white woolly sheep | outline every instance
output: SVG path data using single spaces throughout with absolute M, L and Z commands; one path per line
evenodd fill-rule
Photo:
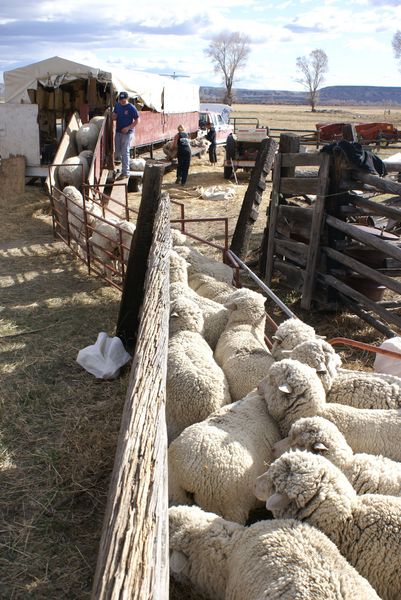
M 204 319 L 204 338 L 213 350 L 214 350 L 219 339 L 228 321 L 228 311 L 225 307 L 207 298 L 201 297 L 184 283 L 178 281 L 170 285 L 170 300 L 173 301 L 185 296 L 197 304 L 202 311 Z
M 99 128 L 97 124 L 89 122 L 81 126 L 78 130 L 76 134 L 76 142 L 78 153 L 82 152 L 84 150 L 89 150 L 94 151 L 99 134 Z
M 179 283 L 184 284 L 187 288 L 188 284 L 188 269 L 189 263 L 176 252 L 175 250 L 171 249 L 170 252 L 170 284 L 175 283 Z
M 294 451 L 286 453 L 274 462 L 262 479 L 256 482 L 255 491 L 259 499 L 266 499 L 266 506 L 276 518 L 294 518 L 308 523 L 324 532 L 336 545 L 342 554 L 375 589 L 383 600 L 398 600 L 401 596 L 401 499 L 389 496 L 371 494 L 358 497 L 345 475 L 324 457 L 301 451 Z
M 215 360 L 222 368 L 226 375 L 233 400 L 238 400 L 254 389 L 265 376 L 274 360 L 264 342 L 264 336 L 266 316 L 265 309 L 265 299 L 263 295 L 243 287 L 231 294 L 229 302 L 224 305 L 229 311 L 228 322 L 218 341 L 215 352 Z
M 96 125 L 96 128 L 97 126 L 99 133 L 101 129 L 104 121 L 105 121 L 105 117 L 103 116 L 95 116 L 90 119 L 89 123 L 92 124 Z
M 273 341 L 273 346 L 271 352 L 274 359 L 279 360 L 285 357 L 283 351 L 287 350 L 291 350 L 300 343 L 306 341 L 314 340 L 316 336 L 315 330 L 310 326 L 306 324 L 298 318 L 290 318 L 281 323 L 272 337 Z
M 131 159 L 129 164 L 130 168 L 130 170 L 143 172 L 145 169 L 146 164 L 146 160 L 138 157 L 138 158 Z
M 85 238 L 85 225 L 84 206 L 86 213 L 86 223 L 90 226 L 94 228 L 97 218 L 102 216 L 102 210 L 100 206 L 88 198 L 85 202 L 81 193 L 75 186 L 66 186 L 63 190 L 67 210 L 70 236 L 82 245 Z
M 128 262 L 129 255 L 130 253 L 130 249 L 134 233 L 136 229 L 136 225 L 129 221 L 123 220 L 119 220 L 116 224 L 116 240 L 118 245 L 120 249 L 120 258 L 126 265 Z
M 401 426 L 401 410 L 359 409 L 349 406 L 331 403 L 326 403 L 325 391 L 315 370 L 308 366 L 292 359 L 284 359 L 272 365 L 266 378 L 260 382 L 258 387 L 259 393 L 264 394 L 269 413 L 277 422 L 283 435 L 288 435 L 291 425 L 301 417 L 321 416 L 335 423 L 355 453 L 358 452 L 381 455 L 401 462 L 400 430 Z
M 111 218 L 107 221 L 99 220 L 96 224 L 89 241 L 93 255 L 103 263 L 105 270 L 109 269 L 112 264 L 116 259 L 116 249 L 118 245 L 117 230 L 118 219 L 114 218 Z
M 228 519 L 244 524 L 250 511 L 261 505 L 254 495 L 253 490 L 256 477 L 263 473 L 272 459 L 272 447 L 280 438 L 279 431 L 272 418 L 268 415 L 265 402 L 257 393 L 253 392 L 240 401 L 224 406 L 206 419 L 187 428 L 171 444 L 168 451 L 169 471 L 169 501 L 174 504 L 197 504 L 205 510 L 212 511 Z
M 177 150 L 173 145 L 173 141 L 171 140 L 164 144 L 162 149 L 167 159 L 171 161 L 172 159 L 176 158 L 177 154 Z
M 237 288 L 228 283 L 216 280 L 214 277 L 203 273 L 194 273 L 189 276 L 188 281 L 190 287 L 199 295 L 213 300 L 218 303 L 223 304 L 230 298 L 231 294 L 237 290 Z
M 301 418 L 292 425 L 288 437 L 278 443 L 275 447 L 282 451 L 286 449 L 293 449 L 306 450 L 313 453 L 322 455 L 340 469 L 346 476 L 358 494 L 374 493 L 397 496 L 401 496 L 401 464 L 384 457 L 364 453 L 354 454 L 351 448 L 335 424 L 321 417 Z
M 173 247 L 178 246 L 191 246 L 191 244 L 187 236 L 183 233 L 177 229 L 172 227 L 171 230 L 171 242 Z
M 297 360 L 316 369 L 327 395 L 327 401 L 352 406 L 357 408 L 374 409 L 401 408 L 401 379 L 394 376 L 384 376 L 371 372 L 340 369 L 341 360 L 330 344 L 320 339 L 302 343 L 297 346 L 288 354 L 292 359 Z
M 247 528 L 202 510 L 197 507 L 180 506 L 169 508 L 170 570 L 173 578 L 185 583 L 205 597 L 215 600 L 348 600 L 379 600 L 377 594 L 366 580 L 345 560 L 332 542 L 322 533 L 306 524 L 291 520 L 264 521 Z
M 233 280 L 233 269 L 227 265 L 204 255 L 190 246 L 185 245 L 183 246 L 174 246 L 175 250 L 190 263 L 190 267 L 188 269 L 188 273 L 190 274 L 198 272 L 204 273 L 212 276 L 216 279 L 231 284 Z
M 177 437 L 187 426 L 203 420 L 220 407 L 231 402 L 227 381 L 222 370 L 215 362 L 212 350 L 202 336 L 203 326 L 202 312 L 197 305 L 187 298 L 183 297 L 171 303 L 170 324 L 170 338 L 168 348 L 166 392 L 166 417 L 169 441 Z
M 82 156 L 73 156 L 64 160 L 62 165 L 58 166 L 56 171 L 60 190 L 67 186 L 73 186 L 80 190 L 84 181 L 86 181 L 89 170 L 88 162 L 86 158 Z

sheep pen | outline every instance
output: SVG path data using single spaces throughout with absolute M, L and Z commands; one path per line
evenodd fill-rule
M 88 274 L 78 261 L 72 258 L 67 247 L 53 240 L 48 199 L 38 186 L 30 186 L 10 205 L 1 205 L 1 277 L 2 293 L 0 330 L 2 355 L 1 448 L 1 471 L 3 478 L 0 499 L 3 517 L 0 558 L 3 575 L 0 590 L 2 596 L 17 598 L 89 598 L 121 414 L 128 378 L 127 370 L 115 381 L 98 381 L 79 368 L 75 361 L 78 350 L 94 342 L 98 332 L 104 330 L 114 334 L 121 293 Z M 196 187 L 221 184 L 223 180 L 222 151 L 219 147 L 217 166 L 211 166 L 206 158 L 192 160 L 187 189 L 179 189 L 174 184 L 175 172 L 167 173 L 163 184 L 173 199 L 184 200 L 188 217 L 226 216 L 229 220 L 229 236 L 233 231 L 248 181 L 246 174 L 238 173 L 239 181 L 233 200 L 212 202 L 200 199 Z M 374 343 L 383 341 L 376 331 L 349 313 L 327 315 L 299 310 L 296 295 L 283 288 L 275 287 L 275 291 L 294 312 L 320 334 L 333 338 L 340 335 Z M 269 182 L 252 236 L 252 255 L 257 250 L 265 223 L 270 187 Z M 373 358 L 351 349 L 342 353 L 344 363 L 353 368 L 370 368 Z M 188 226 L 188 230 L 222 243 L 221 228 L 202 223 Z M 278 323 L 283 317 L 269 300 L 269 312 Z M 258 107 L 271 127 L 275 127 L 268 112 L 271 107 Z M 130 206 L 139 206 L 140 193 L 129 193 Z M 172 598 L 180 597 L 175 589 Z M 302 114 L 309 115 L 304 106 Z

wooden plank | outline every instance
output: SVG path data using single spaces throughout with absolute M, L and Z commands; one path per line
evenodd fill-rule
M 275 269 L 282 273 L 286 278 L 288 286 L 292 289 L 297 290 L 301 290 L 303 286 L 304 282 L 304 270 L 297 266 L 289 263 L 285 261 L 275 258 L 274 261 L 274 265 Z
M 323 225 L 325 205 L 325 201 L 329 186 L 330 156 L 325 155 L 319 170 L 319 186 L 317 192 L 317 197 L 313 209 L 313 214 L 310 240 L 309 244 L 304 284 L 302 292 L 301 305 L 302 309 L 309 309 L 311 304 L 314 289 L 315 275 L 319 254 L 321 233 Z
M 310 166 L 320 166 L 322 160 L 323 154 L 318 152 L 319 153 L 311 153 L 300 152 L 296 153 L 287 153 L 282 155 L 282 163 L 283 167 Z
M 350 297 L 355 300 L 363 306 L 366 307 L 382 317 L 386 322 L 391 323 L 401 328 L 401 317 L 388 311 L 359 292 L 332 276 L 331 275 L 319 274 L 319 278 L 332 287 L 346 296 Z
M 398 281 L 389 277 L 349 256 L 329 247 L 322 247 L 322 251 L 330 257 L 353 270 L 359 274 L 363 275 L 381 285 L 383 285 L 396 292 L 401 294 L 401 282 Z
M 261 142 L 255 164 L 251 174 L 250 181 L 246 191 L 230 246 L 230 248 L 240 259 L 244 260 L 246 256 L 248 249 L 253 226 L 259 214 L 258 207 L 261 201 L 267 175 L 271 170 L 277 148 L 277 144 L 272 138 L 267 138 Z
M 386 337 L 389 338 L 396 336 L 396 332 L 395 332 L 380 321 L 376 319 L 356 303 L 349 298 L 339 293 L 338 295 L 341 302 L 351 309 L 354 313 L 370 325 L 372 326 Z
M 126 179 L 120 180 L 114 183 L 111 190 L 109 199 L 105 208 L 105 218 L 118 217 L 125 218 L 126 210 L 127 196 L 128 176 Z
M 147 262 L 152 240 L 154 219 L 161 197 L 161 189 L 164 170 L 164 166 L 147 164 L 144 173 L 142 197 L 139 210 L 136 229 L 132 240 L 118 318 L 116 335 L 121 338 L 128 351 L 132 350 L 136 342 L 139 323 L 139 313 L 143 300 L 143 289 L 147 267 Z
M 274 252 L 275 234 L 280 196 L 278 191 L 280 178 L 281 164 L 281 154 L 277 154 L 274 163 L 271 198 L 269 206 L 268 233 L 268 239 L 265 266 L 265 272 L 264 276 L 265 282 L 270 285 L 273 271 L 273 260 Z
M 130 375 L 129 385 L 123 412 L 115 459 L 92 592 L 92 600 L 148 599 L 168 600 L 168 504 L 167 481 L 167 440 L 165 420 L 165 387 L 168 337 L 169 297 L 168 284 L 169 278 L 170 218 L 168 197 L 163 197 L 155 221 L 154 242 L 149 253 L 149 268 L 146 279 L 143 309 L 136 350 Z
M 296 195 L 308 194 L 315 195 L 318 193 L 318 177 L 289 177 L 287 178 L 282 178 L 280 182 L 279 188 L 279 192 L 283 194 L 295 196 Z
M 354 239 L 355 239 L 377 249 L 398 261 L 401 261 L 401 249 L 392 243 L 381 240 L 376 236 L 361 230 L 356 226 L 352 224 L 344 222 L 330 215 L 326 215 L 326 223 L 330 226 L 342 231 Z
M 280 205 L 279 210 L 279 215 L 289 220 L 300 221 L 304 222 L 310 226 L 312 221 L 313 213 L 313 209 L 309 207 L 294 206 L 284 205 Z
M 374 202 L 370 200 L 363 198 L 353 196 L 350 200 L 354 205 L 367 209 L 374 214 L 387 217 L 401 222 L 401 210 L 394 207 L 388 206 L 380 202 Z M 401 203 L 401 197 L 400 200 Z
M 305 268 L 308 249 L 308 245 L 301 242 L 290 240 L 278 239 L 278 237 L 275 241 L 275 247 L 277 254 L 281 255 L 286 258 L 294 262 Z
M 280 133 L 279 152 L 281 155 L 290 154 L 296 154 L 300 153 L 300 137 L 293 133 Z M 291 177 L 295 177 L 295 166 L 282 166 L 280 176 L 284 178 Z
M 380 191 L 388 193 L 393 193 L 397 195 L 401 195 L 401 183 L 396 182 L 390 179 L 380 177 L 377 175 L 370 174 L 360 170 L 352 170 L 352 175 L 364 183 L 369 185 L 375 188 Z

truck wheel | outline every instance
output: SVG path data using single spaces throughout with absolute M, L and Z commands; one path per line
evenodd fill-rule
M 236 142 L 232 134 L 228 134 L 226 141 L 226 156 L 227 160 L 234 159 L 235 159 L 236 149 Z
M 227 179 L 231 179 L 233 172 L 233 171 L 232 167 L 229 167 L 225 166 L 224 169 L 224 178 Z

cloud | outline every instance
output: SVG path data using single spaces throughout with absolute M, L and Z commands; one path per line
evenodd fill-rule
M 285 28 L 294 33 L 302 33 L 300 34 L 307 33 L 320 33 L 325 31 L 327 30 L 320 25 L 308 26 L 299 25 L 295 24 L 289 24 L 285 26 Z

